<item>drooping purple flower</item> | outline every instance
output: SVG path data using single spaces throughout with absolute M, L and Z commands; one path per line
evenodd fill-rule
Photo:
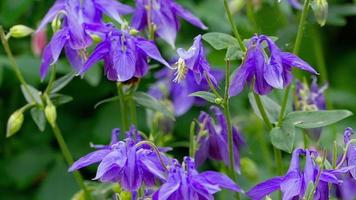
M 149 20 L 154 26 L 156 35 L 164 40 L 173 47 L 174 47 L 176 36 L 180 28 L 179 16 L 192 24 L 202 29 L 207 29 L 207 27 L 196 17 L 191 13 L 178 4 L 173 0 L 136 0 L 136 10 L 133 17 L 132 22 L 132 26 L 137 29 L 141 30 L 145 29 L 148 25 Z
M 242 64 L 233 74 L 230 86 L 229 95 L 232 96 L 238 95 L 246 85 L 254 84 L 254 90 L 257 94 L 262 95 L 268 94 L 273 88 L 282 89 L 291 83 L 292 79 L 291 69 L 294 67 L 307 71 L 314 74 L 318 74 L 310 65 L 292 53 L 284 52 L 276 45 L 272 39 L 264 35 L 256 35 L 250 39 L 247 46 L 248 50 Z M 264 41 L 267 45 L 269 54 L 268 56 L 263 46 Z
M 220 173 L 212 171 L 208 171 L 201 173 L 197 172 L 195 168 L 194 160 L 186 156 L 182 165 L 179 164 L 175 159 L 169 169 L 169 173 L 167 181 L 158 189 L 153 196 L 153 200 L 210 200 L 214 199 L 213 194 L 222 190 L 223 188 L 237 192 L 243 192 L 231 179 L 224 175 Z
M 215 114 L 216 122 L 214 124 L 214 119 L 205 112 L 201 112 L 198 120 L 200 124 L 199 123 L 198 136 L 198 149 L 196 153 L 195 158 L 197 166 L 201 165 L 209 158 L 214 160 L 223 161 L 228 167 L 229 163 L 228 135 L 228 128 L 226 119 L 221 110 L 217 106 L 211 106 L 210 111 Z M 239 150 L 245 143 L 243 138 L 241 134 L 236 127 L 232 127 L 233 139 L 233 149 L 234 155 L 235 167 L 234 167 L 237 172 L 240 172 L 240 159 Z
M 197 97 L 189 96 L 191 94 L 198 91 L 209 91 L 209 86 L 205 78 L 198 85 L 195 80 L 194 74 L 192 71 L 188 71 L 184 80 L 179 83 L 173 82 L 174 76 L 173 71 L 167 68 L 165 68 L 156 73 L 155 77 L 158 81 L 149 88 L 149 93 L 156 98 L 161 100 L 168 99 L 172 101 L 174 110 L 176 116 L 180 116 L 184 114 L 194 105 L 201 106 L 206 104 L 206 101 L 201 98 Z M 218 84 L 224 78 L 224 74 L 222 70 L 212 69 L 210 73 L 214 76 Z
M 90 153 L 76 161 L 69 169 L 70 172 L 100 162 L 97 170 L 96 177 L 93 179 L 103 182 L 118 182 L 126 190 L 131 191 L 135 191 L 139 189 L 143 183 L 147 186 L 151 186 L 155 185 L 156 178 L 164 180 L 165 178 L 165 171 L 158 158 L 156 153 L 151 150 L 148 146 L 138 146 L 136 145 L 141 139 L 134 125 L 127 134 L 127 137 L 125 141 L 118 141 L 119 129 L 114 129 L 112 133 L 112 138 L 109 145 L 93 145 L 93 147 L 98 149 L 91 153 Z
M 325 97 L 324 93 L 328 86 L 329 85 L 325 84 L 319 88 L 318 83 L 317 85 L 317 80 L 314 76 L 310 87 L 307 85 L 299 81 L 296 82 L 296 92 L 297 100 L 295 103 L 295 110 L 306 111 L 326 110 L 326 104 Z M 312 139 L 316 141 L 319 140 L 322 130 L 322 128 L 317 128 L 313 129 L 307 129 L 307 133 Z
M 145 75 L 148 70 L 148 58 L 151 58 L 169 67 L 169 65 L 162 57 L 158 49 L 154 43 L 143 38 L 132 36 L 124 30 L 123 31 L 108 27 L 108 31 L 103 41 L 99 43 L 85 63 L 83 68 L 80 69 L 79 74 L 82 74 L 88 70 L 92 65 L 100 60 L 104 60 L 105 70 L 105 74 L 109 80 L 124 82 L 134 77 L 139 78 Z
M 194 75 L 195 80 L 199 85 L 202 80 L 207 78 L 208 77 L 215 85 L 217 82 L 214 76 L 210 73 L 211 69 L 210 65 L 207 60 L 205 54 L 205 52 L 202 41 L 202 37 L 203 36 L 199 35 L 194 38 L 194 40 L 193 45 L 187 50 L 180 48 L 177 51 L 179 58 L 177 64 L 176 62 L 177 68 L 174 81 L 179 83 L 180 82 L 184 79 L 188 71 L 192 71 Z
M 339 185 L 336 185 L 336 196 L 340 198 L 340 199 L 349 200 L 354 200 L 356 197 L 356 189 L 355 191 L 356 185 L 356 145 L 351 143 L 348 149 L 347 150 L 346 159 L 343 164 L 343 166 L 355 167 L 349 171 L 349 173 L 344 176 L 343 183 Z M 344 134 L 344 142 L 346 146 L 349 142 L 350 142 L 352 134 L 354 133 L 352 129 L 353 128 L 346 128 Z
M 350 174 L 356 181 L 356 145 L 352 143 L 349 146 L 348 150 L 347 148 L 346 165 L 347 166 L 355 166 L 355 168 L 351 170 L 350 169 Z M 345 145 L 350 142 L 352 134 L 354 133 L 352 128 L 346 128 L 344 134 L 344 141 Z
M 311 150 L 299 149 L 301 148 L 294 150 L 291 161 L 290 166 L 286 175 L 272 178 L 257 185 L 247 192 L 247 194 L 251 199 L 256 200 L 262 199 L 266 196 L 277 190 L 281 191 L 283 195 L 283 200 L 302 199 L 306 192 L 308 186 L 310 182 L 316 184 L 316 180 L 319 173 L 320 173 L 319 181 L 316 187 L 315 192 L 313 198 L 315 200 L 329 200 L 329 183 L 336 184 L 341 184 L 342 181 L 339 176 L 346 173 L 354 167 L 343 167 L 345 168 L 327 170 L 325 169 L 321 171 L 320 167 L 317 165 L 315 159 L 319 156 L 317 151 Z M 304 170 L 300 170 L 300 158 L 301 154 L 305 156 L 305 165 Z
M 82 2 L 79 0 L 57 0 L 53 6 L 50 9 L 40 24 L 37 30 L 39 33 L 50 21 L 57 20 L 56 25 L 62 17 L 63 21 L 59 30 L 55 32 L 51 40 L 44 50 L 42 57 L 42 61 L 40 71 L 41 77 L 43 80 L 49 70 L 50 65 L 52 65 L 56 63 L 64 47 L 68 60 L 76 72 L 83 66 L 86 58 L 86 48 L 93 44 L 90 35 L 93 31 L 86 28 L 88 25 L 101 23 L 102 13 L 104 12 L 118 21 L 120 14 L 126 14 L 132 12 L 131 7 L 124 5 L 112 0 L 86 0 Z M 55 19 L 56 17 L 60 18 Z

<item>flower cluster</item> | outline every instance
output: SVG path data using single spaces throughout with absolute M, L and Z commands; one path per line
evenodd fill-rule
M 163 150 L 160 150 L 152 144 L 142 140 L 140 135 L 133 125 L 130 130 L 126 133 L 127 137 L 124 141 L 118 141 L 119 129 L 112 130 L 112 137 L 109 145 L 93 145 L 97 150 L 77 160 L 69 169 L 69 171 L 77 170 L 95 163 L 100 162 L 94 179 L 103 182 L 118 182 L 127 191 L 135 192 L 144 185 L 147 187 L 152 187 L 156 185 L 157 180 L 163 183 L 153 195 L 153 199 L 161 200 L 168 199 L 197 200 L 208 200 L 213 198 L 213 194 L 219 191 L 223 188 L 238 192 L 243 192 L 231 179 L 224 175 L 213 171 L 207 171 L 202 173 L 198 173 L 195 167 L 194 160 L 186 156 L 182 165 L 179 165 L 177 160 L 172 159 L 165 155 Z
M 329 183 L 339 185 L 344 181 L 338 176 L 349 172 L 355 168 L 355 166 L 348 166 L 337 169 L 324 169 L 319 165 L 324 165 L 324 163 L 320 163 L 321 158 L 318 152 L 314 150 L 302 149 L 298 149 L 294 150 L 288 171 L 286 175 L 272 178 L 257 185 L 246 193 L 250 198 L 256 200 L 262 199 L 266 196 L 277 190 L 281 191 L 283 195 L 283 200 L 302 199 L 306 193 L 308 188 L 309 183 L 313 183 L 315 190 L 314 194 L 313 199 L 318 200 L 325 200 L 329 199 Z M 304 170 L 300 169 L 300 156 L 305 156 L 305 165 Z

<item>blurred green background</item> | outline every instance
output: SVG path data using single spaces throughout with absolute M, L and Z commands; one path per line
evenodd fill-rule
M 25 122 L 19 133 L 9 139 L 5 138 L 7 118 L 25 103 L 18 83 L 1 46 L 0 51 L 0 199 L 22 200 L 20 199 L 53 200 L 70 199 L 78 189 L 71 174 L 67 173 L 67 168 L 53 135 L 48 126 L 44 132 L 39 131 L 28 113 L 25 116 Z M 326 26 L 321 28 L 316 24 L 312 12 L 309 16 L 300 56 L 317 69 L 325 63 L 328 73 L 326 77 L 330 85 L 327 96 L 333 107 L 347 109 L 356 112 L 356 84 L 355 80 L 356 68 L 356 5 L 351 1 L 329 1 L 329 17 Z M 74 100 L 58 108 L 58 122 L 73 155 L 76 159 L 90 151 L 89 143 L 106 144 L 109 140 L 112 128 L 120 127 L 120 110 L 117 102 L 105 104 L 94 110 L 94 105 L 101 100 L 116 95 L 115 83 L 109 81 L 103 76 L 101 64 L 91 69 L 83 78 L 77 77 L 60 93 L 72 96 Z M 248 38 L 256 32 L 279 37 L 277 42 L 285 51 L 291 51 L 296 34 L 299 12 L 291 8 L 284 0 L 280 4 L 275 0 L 253 0 L 254 20 L 246 15 L 245 0 L 232 0 L 231 5 L 236 20 L 244 38 Z M 257 171 L 248 177 L 241 175 L 239 183 L 246 190 L 258 181 L 273 176 L 264 167 L 270 159 L 263 156 L 263 148 L 257 140 L 258 136 L 267 137 L 262 124 L 251 111 L 246 92 L 234 98 L 231 103 L 234 124 L 239 126 L 249 145 L 242 151 L 242 157 L 248 157 L 257 164 Z M 22 24 L 35 28 L 54 1 L 42 0 L 0 0 L 0 23 L 7 31 L 12 25 Z M 222 0 L 199 0 L 194 1 L 180 0 L 179 2 L 198 16 L 209 26 L 209 32 L 221 32 L 230 33 L 229 25 L 224 15 Z M 17 61 L 27 81 L 37 88 L 44 89 L 47 81 L 41 82 L 39 76 L 40 58 L 34 56 L 31 50 L 31 38 L 11 39 L 10 44 Z M 207 107 L 194 107 L 190 112 L 177 119 L 172 141 L 176 142 L 187 141 L 189 137 L 189 125 L 193 118 L 197 117 L 202 109 L 207 110 Z M 341 133 L 346 126 L 355 127 L 356 118 L 352 117 L 324 130 L 320 144 L 330 148 L 335 135 L 340 140 Z M 202 32 L 186 22 L 182 22 L 182 27 L 176 42 L 176 47 L 190 47 L 193 37 Z M 209 60 L 214 68 L 224 67 L 224 52 L 216 52 L 206 44 Z M 138 108 L 139 129 L 148 132 L 143 108 Z M 58 65 L 58 76 L 68 73 L 71 69 L 64 57 Z M 159 40 L 160 48 L 168 60 L 174 54 L 174 50 Z M 139 90 L 144 92 L 154 81 L 151 72 L 141 83 Z M 82 170 L 86 179 L 94 178 L 95 166 Z M 179 158 L 189 152 L 186 147 L 177 147 L 174 152 Z M 280 102 L 280 92 L 271 95 Z M 286 166 L 290 158 L 285 153 Z M 133 1 L 123 1 L 132 5 Z M 207 169 L 216 165 L 207 165 Z M 239 63 L 234 63 L 235 69 Z M 296 146 L 300 143 L 297 139 Z

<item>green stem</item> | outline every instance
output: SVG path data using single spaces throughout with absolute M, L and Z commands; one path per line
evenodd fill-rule
M 130 95 L 129 98 L 129 107 L 131 120 L 131 124 L 137 125 L 136 109 L 136 105 L 132 97 L 132 95 Z
M 51 124 L 52 130 L 61 150 L 64 157 L 66 161 L 69 166 L 73 164 L 74 161 L 72 156 L 65 142 L 61 132 L 57 124 L 56 123 L 52 125 Z M 77 171 L 75 171 L 74 174 L 75 179 L 78 184 L 83 191 L 85 196 L 85 199 L 89 200 L 93 200 L 92 199 L 90 192 L 87 188 L 84 183 L 84 180 L 80 173 Z
M 334 170 L 336 168 L 337 160 L 337 143 L 338 142 L 334 141 L 333 152 L 333 159 L 332 164 Z
M 229 97 L 230 77 L 230 61 L 228 60 L 226 61 L 225 78 L 226 76 L 225 86 L 224 99 L 223 108 L 227 123 L 228 135 L 229 158 L 229 164 L 230 172 L 232 177 L 235 182 L 237 181 L 237 179 L 234 167 L 235 162 L 234 160 L 234 156 L 233 145 L 234 145 L 233 141 L 233 137 L 232 128 L 230 111 L 229 106 Z M 239 194 L 237 192 L 236 194 L 236 199 L 239 200 L 240 198 Z
M 214 85 L 211 81 L 207 73 L 205 72 L 204 71 L 204 75 L 207 81 L 210 88 L 217 98 L 221 98 L 222 99 L 221 95 L 219 93 L 216 89 Z
M 13 69 L 17 78 L 19 81 L 24 87 L 24 88 L 34 103 L 36 101 L 31 92 L 29 88 L 27 83 L 22 75 L 20 70 L 13 55 L 7 39 L 4 31 L 1 25 L 0 28 L 0 35 L 1 41 L 8 58 Z
M 119 100 L 121 116 L 121 119 L 123 131 L 127 131 L 129 126 L 128 121 L 126 109 L 125 102 L 125 95 L 123 93 L 122 86 L 120 82 L 117 82 L 117 89 Z
M 54 64 L 51 71 L 50 81 L 49 79 L 49 81 L 46 89 L 45 90 L 44 94 L 48 94 L 50 93 L 54 82 L 56 77 L 56 68 Z
M 312 34 L 314 45 L 314 51 L 318 68 L 318 70 L 320 74 L 320 81 L 324 83 L 328 81 L 328 75 L 325 62 L 324 55 L 321 38 L 318 28 L 319 27 L 313 26 L 312 30 Z
M 296 39 L 294 46 L 293 52 L 296 56 L 299 52 L 304 32 L 304 28 L 306 19 L 308 15 L 310 0 L 305 0 L 303 9 L 299 24 Z M 290 96 L 289 93 L 292 86 L 292 84 L 291 84 L 289 85 L 288 85 L 285 91 L 284 98 L 283 98 L 281 111 L 279 115 L 278 127 L 279 126 L 280 126 L 282 122 L 283 117 L 284 117 L 288 100 L 289 96 Z
M 192 121 L 190 128 L 190 133 L 189 148 L 189 154 L 191 158 L 194 158 L 195 156 L 195 128 L 196 124 L 195 121 Z
M 273 130 L 271 129 L 273 128 L 271 123 L 267 115 L 267 112 L 266 112 L 261 100 L 260 96 L 258 94 L 254 93 L 253 93 L 257 106 L 261 114 L 262 118 L 265 123 L 265 124 L 269 131 Z
M 238 31 L 237 27 L 235 23 L 228 5 L 227 0 L 224 0 L 224 5 L 225 11 L 227 15 L 229 22 L 235 37 L 236 37 L 237 40 L 242 51 L 243 49 L 244 53 L 246 50 L 246 48 L 240 35 Z
M 247 16 L 249 20 L 253 25 L 253 30 L 256 34 L 257 33 L 259 32 L 259 28 L 255 17 L 253 8 L 253 4 L 252 0 L 247 0 L 246 4 Z
M 253 93 L 256 101 L 257 106 L 261 114 L 262 118 L 265 123 L 266 127 L 267 127 L 268 131 L 271 131 L 273 127 L 268 117 L 259 95 L 255 93 Z M 283 166 L 282 159 L 282 155 L 280 150 L 273 147 L 275 160 L 276 166 L 277 171 L 280 176 L 283 172 Z
M 152 0 L 149 0 L 149 3 L 147 7 L 146 6 L 147 14 L 147 21 L 148 25 L 149 37 L 150 40 L 154 40 L 155 38 L 155 28 L 153 23 L 152 22 Z

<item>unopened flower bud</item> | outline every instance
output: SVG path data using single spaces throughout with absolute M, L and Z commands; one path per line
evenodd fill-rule
M 131 200 L 132 199 L 131 194 L 130 192 L 122 191 L 120 194 L 120 199 L 123 200 Z
M 19 131 L 22 126 L 24 119 L 23 111 L 21 109 L 16 111 L 9 117 L 7 125 L 7 130 L 6 137 L 9 137 L 15 134 L 15 133 Z
M 220 105 L 221 104 L 223 103 L 223 99 L 221 98 L 216 98 L 215 101 L 215 103 Z
M 33 34 L 32 41 L 32 49 L 33 53 L 37 56 L 41 56 L 42 52 L 45 47 L 47 42 L 47 38 L 46 31 L 44 30 L 39 30 Z
M 9 35 L 10 37 L 19 38 L 25 37 L 33 33 L 34 31 L 34 30 L 24 25 L 16 25 L 12 27 L 11 27 L 9 31 Z
M 323 163 L 323 158 L 319 156 L 315 159 L 315 161 L 320 167 Z
M 90 36 L 93 41 L 96 42 L 101 42 L 102 40 L 102 38 L 95 34 L 91 34 Z
M 251 159 L 245 157 L 243 158 L 242 158 L 240 162 L 241 162 L 241 171 L 245 176 L 251 180 L 256 180 L 258 177 L 258 171 L 256 165 Z
M 316 19 L 320 26 L 324 26 L 326 22 L 328 13 L 328 4 L 327 0 L 314 0 L 311 4 L 311 6 L 314 12 Z
M 265 200 L 271 200 L 273 199 L 269 196 L 267 196 L 266 195 Z
M 45 115 L 49 123 L 53 126 L 55 126 L 57 115 L 56 111 L 56 107 L 49 101 L 48 100 L 47 107 L 46 105 L 44 112 L 45 110 Z
M 63 13 L 58 13 L 54 19 L 53 20 L 51 24 L 53 32 L 55 33 L 56 32 L 60 29 L 61 25 L 60 15 Z
M 138 34 L 140 32 L 136 29 L 130 29 L 129 33 L 131 33 L 129 34 L 134 36 Z

